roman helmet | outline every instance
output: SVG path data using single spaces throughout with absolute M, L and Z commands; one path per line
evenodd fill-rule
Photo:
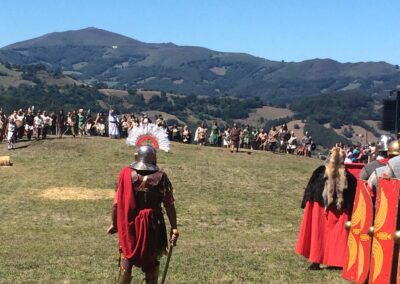
M 400 142 L 399 140 L 395 140 L 391 142 L 388 146 L 388 155 L 394 157 L 392 156 L 396 156 L 400 155 Z
M 159 170 L 157 163 L 156 151 L 160 149 L 168 153 L 170 149 L 170 141 L 168 140 L 168 136 L 164 128 L 158 126 L 152 123 L 143 125 L 141 125 L 130 130 L 127 140 L 128 146 L 132 146 L 137 148 L 137 152 L 135 155 L 135 161 L 129 166 L 136 170 L 151 171 L 155 171 Z
M 150 145 L 144 145 L 139 147 L 136 154 L 135 155 L 135 161 L 129 166 L 132 168 L 136 170 L 147 171 L 155 171 L 159 170 L 159 166 L 158 168 L 157 163 L 156 151 L 154 147 Z
M 388 135 L 381 135 L 377 144 L 377 150 L 380 152 L 387 152 L 388 150 L 388 146 L 391 142 L 395 140 L 392 136 Z

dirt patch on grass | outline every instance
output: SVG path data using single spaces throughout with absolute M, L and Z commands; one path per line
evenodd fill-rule
M 39 194 L 40 197 L 53 200 L 89 200 L 108 199 L 112 199 L 114 195 L 114 190 L 110 189 L 91 189 L 79 187 L 55 187 L 46 189 Z

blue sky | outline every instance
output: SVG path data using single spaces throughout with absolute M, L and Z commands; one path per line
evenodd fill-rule
M 194 45 L 221 51 L 244 52 L 257 56 L 274 60 L 299 61 L 315 58 L 330 58 L 343 62 L 376 61 L 386 61 L 393 64 L 400 64 L 400 1 L 394 0 L 377 1 L 365 0 L 206 0 L 161 0 L 155 1 L 91 0 L 0 0 L 0 46 L 35 37 L 51 32 L 78 29 L 93 26 L 125 35 L 146 42 L 172 42 L 179 45 Z

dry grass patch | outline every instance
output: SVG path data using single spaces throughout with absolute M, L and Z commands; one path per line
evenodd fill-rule
M 265 120 L 272 120 L 286 117 L 294 115 L 293 114 L 293 113 L 290 109 L 273 107 L 267 106 L 263 106 L 265 107 L 255 109 L 253 112 L 249 113 L 249 117 L 245 119 L 235 120 L 238 122 L 245 124 L 260 126 L 264 123 L 260 122 L 261 117 Z
M 54 188 L 49 188 L 42 191 L 39 194 L 40 197 L 52 200 L 89 200 L 108 199 L 112 199 L 114 195 L 114 190 L 110 189 L 91 189 L 80 187 L 52 187 Z

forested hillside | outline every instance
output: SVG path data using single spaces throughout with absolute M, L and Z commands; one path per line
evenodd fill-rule
M 290 103 L 295 99 L 332 92 L 356 90 L 371 94 L 391 89 L 400 84 L 399 66 L 381 62 L 340 63 L 330 59 L 315 59 L 297 62 L 273 61 L 241 53 L 220 52 L 200 47 L 180 46 L 170 43 L 146 43 L 117 34 L 96 28 L 86 28 L 81 30 L 52 33 L 33 39 L 9 45 L 0 49 L 0 59 L 19 65 L 34 64 L 44 64 L 51 70 L 72 76 L 86 83 L 102 82 L 113 88 L 149 89 L 184 95 L 220 96 L 225 95 L 245 98 L 252 97 L 259 97 L 266 103 Z

